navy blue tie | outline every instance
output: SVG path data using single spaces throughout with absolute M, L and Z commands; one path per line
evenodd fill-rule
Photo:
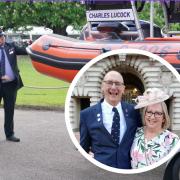
M 116 144 L 119 144 L 120 134 L 120 118 L 117 108 L 113 107 L 112 111 L 114 112 L 113 120 L 112 124 L 111 135 L 113 139 Z
M 1 52 L 1 56 L 0 67 L 0 75 L 3 76 L 5 75 L 5 57 L 4 48 L 2 47 L 0 47 Z

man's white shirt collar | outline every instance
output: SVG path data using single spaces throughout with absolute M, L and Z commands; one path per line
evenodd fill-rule
M 104 99 L 104 102 L 103 100 L 102 104 L 105 108 L 107 112 L 107 113 L 111 113 L 114 106 L 113 106 L 110 104 Z M 115 107 L 117 108 L 118 112 L 122 109 L 121 102 L 119 102 Z

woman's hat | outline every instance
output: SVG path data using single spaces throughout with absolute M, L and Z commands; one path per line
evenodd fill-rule
M 149 105 L 150 105 L 162 102 L 168 99 L 170 96 L 160 89 L 156 88 L 148 88 L 143 94 L 142 96 L 138 96 L 135 100 L 135 101 L 137 104 L 135 107 L 135 109 L 137 109 L 148 106 Z

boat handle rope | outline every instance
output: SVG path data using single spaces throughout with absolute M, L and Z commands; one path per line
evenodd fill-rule
M 49 43 L 47 43 L 42 46 L 44 50 L 48 50 L 50 47 L 59 48 L 59 47 L 62 48 L 67 48 L 80 49 L 93 50 L 97 50 L 102 52 L 100 53 L 104 53 L 112 50 L 111 49 L 110 47 L 106 48 L 90 48 L 76 47 L 65 46 L 59 45 L 53 45 Z
M 57 89 L 66 89 L 70 87 L 68 86 L 54 87 L 43 87 L 33 86 L 29 86 L 25 85 L 22 87 L 32 89 L 42 89 L 46 90 L 47 89 L 51 90 L 52 88 L 52 90 Z
M 25 85 L 22 87 L 32 89 L 45 89 L 43 90 L 50 89 L 50 90 L 53 89 L 51 90 L 56 89 L 66 89 L 70 87 L 68 86 L 54 87 L 43 87 L 33 86 L 29 86 Z M 77 85 L 76 84 L 74 88 L 77 88 L 79 86 Z

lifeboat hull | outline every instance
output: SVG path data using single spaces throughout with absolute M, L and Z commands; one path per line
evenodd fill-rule
M 170 63 L 180 72 L 180 38 L 148 38 L 143 41 L 138 41 L 138 42 L 114 40 L 108 41 L 97 41 L 91 42 L 79 40 L 59 35 L 51 34 L 53 35 L 43 35 L 30 46 L 26 49 L 31 58 L 33 66 L 37 71 L 46 75 L 50 76 L 69 82 L 71 82 L 80 69 L 87 63 L 92 59 L 101 54 L 108 51 L 116 49 L 123 49 L 132 48 L 144 50 L 151 52 L 158 55 L 162 57 Z

